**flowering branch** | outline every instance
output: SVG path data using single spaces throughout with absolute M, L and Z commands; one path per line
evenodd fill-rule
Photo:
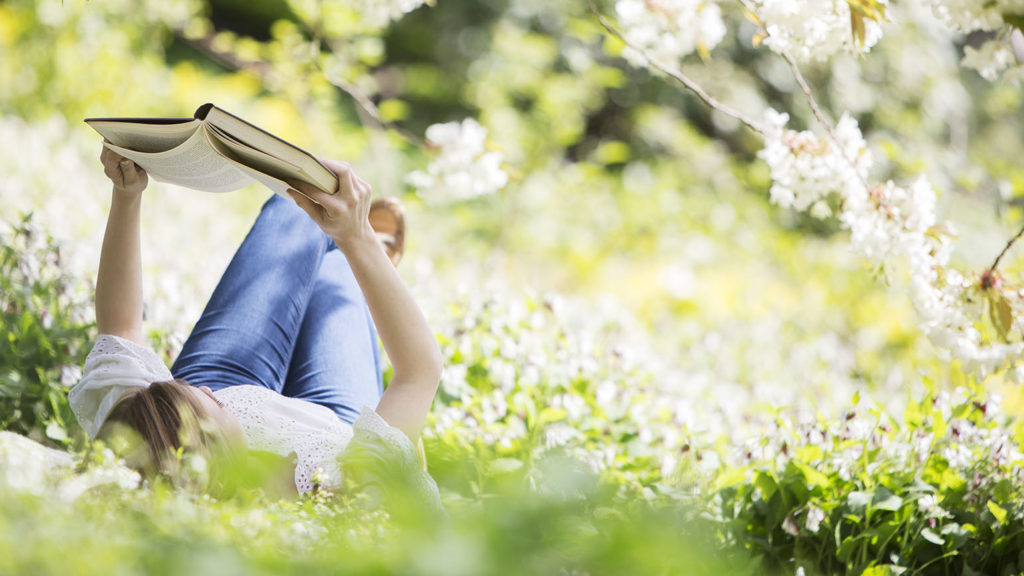
M 370 97 L 353 84 L 334 78 L 327 74 L 317 61 L 316 68 L 322 73 L 329 83 L 351 97 L 363 114 L 371 119 L 373 124 L 380 128 L 392 130 L 401 136 L 410 143 L 419 147 L 431 147 L 427 141 L 392 122 L 386 121 L 381 117 L 379 109 Z
M 701 86 L 680 71 L 676 70 L 665 65 L 652 58 L 646 50 L 629 42 L 617 28 L 603 16 L 592 0 L 586 0 L 590 10 L 605 30 L 641 55 L 656 69 L 677 81 L 710 107 L 739 121 L 752 130 L 760 134 L 766 134 L 766 128 L 760 123 L 746 116 L 737 110 L 719 101 L 706 92 Z
M 782 51 L 781 54 L 789 65 L 796 81 L 805 95 L 814 115 L 846 162 L 854 169 L 854 173 L 865 189 L 869 189 L 868 184 L 856 169 L 855 162 L 846 155 L 844 148 L 834 132 L 831 124 L 826 119 L 817 103 L 809 86 L 801 72 L 796 61 L 788 51 Z
M 260 60 L 242 60 L 234 52 L 216 47 L 214 39 L 217 32 L 213 31 L 197 38 L 187 34 L 180 28 L 176 28 L 172 31 L 179 40 L 201 52 L 215 61 L 231 69 L 248 71 L 266 81 L 272 71 L 272 63 Z M 332 78 L 323 70 L 318 61 L 314 64 L 329 83 L 350 97 L 356 105 L 364 122 L 368 119 L 373 126 L 394 131 L 412 144 L 419 147 L 429 147 L 428 143 L 422 138 L 411 133 L 397 125 L 382 118 L 378 108 L 371 98 L 352 84 Z M 317 43 L 321 40 L 317 37 Z

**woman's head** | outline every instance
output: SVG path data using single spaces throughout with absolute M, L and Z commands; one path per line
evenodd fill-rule
M 237 420 L 220 403 L 206 387 L 196 388 L 183 379 L 154 383 L 123 398 L 113 409 L 98 432 L 97 438 L 104 440 L 125 458 L 127 463 L 147 477 L 162 475 L 169 478 L 176 485 L 190 484 L 201 488 L 214 488 L 222 479 L 219 474 L 227 460 L 245 452 L 245 440 Z

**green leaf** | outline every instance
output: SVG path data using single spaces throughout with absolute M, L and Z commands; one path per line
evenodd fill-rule
M 1019 29 L 1024 30 L 1024 14 L 1002 14 L 1002 19 L 1008 24 L 1015 28 Z
M 991 500 L 987 502 L 987 507 L 1000 525 L 1005 524 L 1007 516 L 1007 511 Z
M 994 294 L 989 299 L 989 313 L 991 321 L 1001 339 L 1006 343 L 1009 339 L 1009 334 L 1012 328 L 1013 322 L 1013 311 L 1008 299 L 1003 294 Z
M 864 491 L 852 491 L 847 497 L 847 505 L 851 512 L 860 516 L 864 515 L 867 506 L 872 500 L 872 494 Z
M 804 477 L 808 487 L 813 487 L 820 486 L 827 487 L 830 483 L 829 477 L 823 473 L 808 465 L 799 462 L 793 461 L 794 465 L 800 470 Z
M 406 119 L 409 115 L 410 109 L 407 103 L 401 100 L 395 99 L 385 99 L 378 105 L 378 109 L 381 119 L 386 122 L 392 122 Z
M 488 469 L 490 473 L 495 474 L 509 473 L 521 469 L 524 464 L 522 460 L 511 458 L 497 458 L 489 463 Z
M 547 407 L 542 410 L 539 415 L 539 423 L 542 425 L 561 421 L 565 419 L 568 415 L 567 411 L 563 408 Z
M 903 499 L 884 487 L 879 489 L 872 500 L 872 508 L 880 510 L 885 510 L 894 512 L 899 510 L 903 503 Z
M 627 143 L 620 141 L 605 141 L 598 146 L 594 153 L 594 159 L 601 164 L 619 164 L 627 162 L 631 156 L 631 151 L 630 147 Z
M 777 490 L 778 485 L 777 482 L 771 473 L 762 471 L 760 471 L 755 474 L 754 483 L 755 487 L 761 491 L 763 500 L 770 500 Z
M 715 492 L 737 485 L 747 480 L 747 468 L 732 468 L 719 475 L 715 480 L 713 489 Z
M 858 11 L 851 10 L 850 14 L 851 24 L 851 31 L 854 42 L 858 47 L 863 47 L 866 36 L 866 29 L 864 21 L 864 15 Z

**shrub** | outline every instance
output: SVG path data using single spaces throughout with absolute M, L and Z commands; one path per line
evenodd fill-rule
M 18 223 L 0 223 L 0 379 L 0 428 L 29 436 L 35 440 L 66 445 L 80 429 L 67 400 L 67 387 L 76 380 L 93 336 L 94 323 L 87 321 L 87 286 L 70 276 L 62 267 L 60 248 L 52 238 L 34 226 L 31 215 L 26 215 Z

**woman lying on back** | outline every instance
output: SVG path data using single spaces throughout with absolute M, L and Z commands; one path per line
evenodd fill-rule
M 249 450 L 273 453 L 286 458 L 294 470 L 295 491 L 339 488 L 345 461 L 387 462 L 390 470 L 407 470 L 429 506 L 440 507 L 436 486 L 426 471 L 418 438 L 438 385 L 442 367 L 438 346 L 421 312 L 395 270 L 404 242 L 404 215 L 394 201 L 370 202 L 370 187 L 341 162 L 324 162 L 339 178 L 339 191 L 332 196 L 301 183 L 292 183 L 291 200 L 276 195 L 269 199 L 227 268 L 170 372 L 147 344 L 142 331 L 142 291 L 140 241 L 140 202 L 149 178 L 141 168 L 105 148 L 100 159 L 114 185 L 94 296 L 99 339 L 86 361 L 83 377 L 70 393 L 72 407 L 89 436 L 113 439 L 117 429 L 129 429 L 141 441 L 125 449 L 128 462 L 148 476 L 159 474 L 182 480 L 195 454 L 214 464 L 207 478 L 209 488 L 230 484 L 230 479 L 217 476 L 217 462 Z M 385 391 L 383 386 L 377 332 L 393 365 L 393 377 Z

